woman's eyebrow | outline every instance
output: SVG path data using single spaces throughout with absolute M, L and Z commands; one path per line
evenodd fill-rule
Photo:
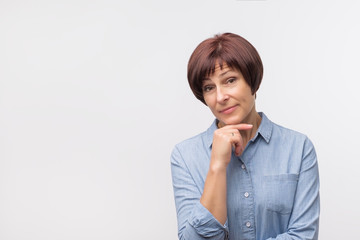
M 233 71 L 231 70 L 227 70 L 229 71 L 224 72 L 218 75 L 221 77 L 222 77 L 228 73 Z
M 212 81 L 209 77 L 205 77 L 204 79 L 203 77 L 203 81 Z
M 207 78 L 204 78 L 202 82 L 202 86 L 203 85 L 207 82 L 212 82 L 211 79 Z
M 227 74 L 230 73 L 234 72 L 234 70 L 230 69 L 226 71 L 220 74 L 219 73 L 219 77 L 222 77 Z M 209 77 L 205 77 L 202 81 L 202 82 L 207 81 L 212 81 Z

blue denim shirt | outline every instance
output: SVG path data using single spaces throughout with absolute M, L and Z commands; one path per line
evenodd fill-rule
M 316 154 L 312 143 L 305 135 L 274 124 L 263 113 L 259 113 L 263 119 L 254 138 L 250 140 L 241 156 L 237 156 L 233 153 L 227 169 L 227 220 L 225 225 L 220 224 L 206 208 L 200 203 L 200 199 L 209 167 L 213 134 L 217 128 L 216 121 L 204 132 L 176 145 L 171 156 L 171 167 L 176 209 L 178 221 L 178 233 L 179 239 L 187 240 L 214 239 L 254 240 L 285 239 L 307 240 L 318 238 L 320 204 L 319 193 L 319 178 Z

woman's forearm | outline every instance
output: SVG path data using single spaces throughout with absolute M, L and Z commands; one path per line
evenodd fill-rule
M 224 225 L 227 219 L 226 191 L 226 165 L 221 165 L 213 163 L 218 162 L 212 160 L 207 175 L 205 182 L 202 196 L 200 200 L 201 204 L 208 209 L 219 222 Z
M 211 155 L 210 165 L 205 182 L 203 193 L 201 197 L 200 202 L 223 226 L 227 219 L 227 201 L 226 196 L 227 192 L 226 173 L 227 165 L 231 162 L 232 148 L 234 147 L 236 155 L 240 155 L 244 147 L 245 142 L 240 133 L 241 130 L 246 131 L 250 131 L 253 127 L 253 125 L 247 124 L 239 124 L 235 125 L 230 125 L 217 129 L 214 133 Z

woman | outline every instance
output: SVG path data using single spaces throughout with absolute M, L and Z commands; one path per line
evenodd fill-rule
M 171 156 L 171 166 L 178 223 L 178 231 L 179 239 L 193 240 L 202 239 L 254 239 L 258 240 L 273 239 L 317 239 L 318 233 L 320 201 L 318 168 L 315 150 L 310 140 L 302 134 L 275 124 L 268 119 L 264 113 L 258 113 L 255 108 L 256 93 L 260 85 L 263 74 L 262 62 L 255 48 L 243 38 L 230 32 L 202 41 L 194 51 L 188 63 L 188 82 L 195 96 L 209 107 L 216 119 L 206 131 L 176 145 Z

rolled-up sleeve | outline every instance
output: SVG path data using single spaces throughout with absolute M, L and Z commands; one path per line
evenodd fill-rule
M 268 238 L 267 240 L 318 240 L 319 219 L 320 211 L 319 180 L 319 176 L 317 159 L 314 147 L 310 140 L 306 139 L 303 149 L 303 154 L 300 174 L 296 192 L 294 204 L 289 223 L 287 232 L 279 235 L 274 238 Z
M 227 221 L 224 226 L 218 222 L 210 212 L 200 203 L 201 193 L 202 191 L 195 182 L 188 169 L 177 147 L 175 147 L 171 155 L 171 168 L 175 202 L 177 214 L 178 226 L 178 235 L 180 240 L 199 240 L 197 239 L 222 240 L 227 239 L 228 234 Z

